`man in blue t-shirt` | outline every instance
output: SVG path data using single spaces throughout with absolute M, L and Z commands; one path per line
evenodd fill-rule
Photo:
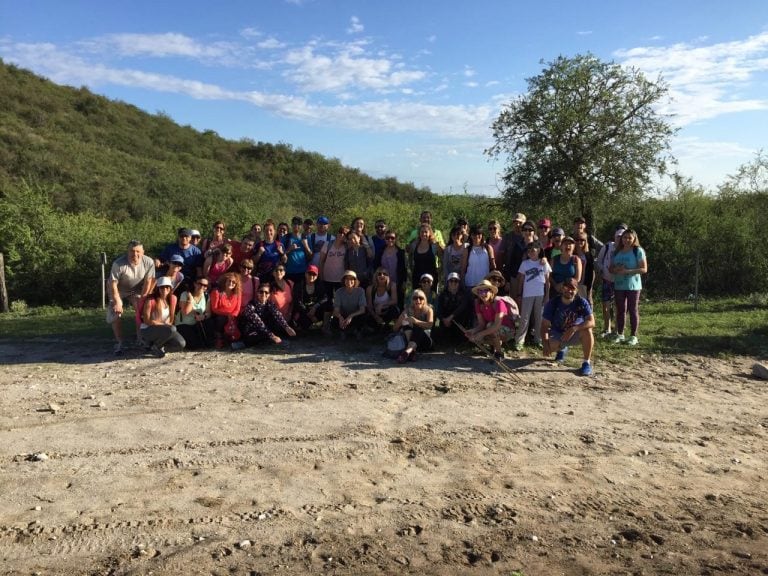
M 564 281 L 561 294 L 553 298 L 544 306 L 541 331 L 545 357 L 556 350 L 556 361 L 563 362 L 567 353 L 569 345 L 581 344 L 584 359 L 579 374 L 585 376 L 592 376 L 591 355 L 594 345 L 593 329 L 595 325 L 595 321 L 592 308 L 589 302 L 578 294 L 578 281 L 574 278 L 569 278 Z

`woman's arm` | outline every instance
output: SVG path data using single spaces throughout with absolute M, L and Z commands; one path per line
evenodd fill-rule
M 575 266 L 575 274 L 574 278 L 576 279 L 578 283 L 582 283 L 583 269 L 583 264 L 581 258 L 575 255 L 574 268 Z
M 495 253 L 493 248 L 490 244 L 486 243 L 486 249 L 488 254 L 489 260 L 489 272 L 497 269 L 495 258 Z

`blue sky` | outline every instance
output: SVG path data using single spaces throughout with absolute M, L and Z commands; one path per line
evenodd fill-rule
M 490 125 L 502 106 L 527 89 L 525 79 L 541 72 L 542 62 L 590 51 L 601 59 L 639 68 L 654 80 L 660 73 L 669 84 L 672 98 L 660 111 L 674 115 L 672 123 L 681 129 L 672 144 L 681 173 L 712 189 L 765 146 L 768 129 L 768 0 L 562 1 L 420 1 L 240 0 L 213 2 L 197 0 L 137 0 L 116 3 L 103 0 L 0 0 L 0 58 L 62 84 L 89 87 L 94 92 L 138 106 L 151 113 L 163 112 L 181 124 L 214 131 L 226 138 L 285 143 L 333 157 L 376 177 L 392 176 L 439 192 L 496 194 L 503 161 L 490 161 L 482 152 L 492 143 Z

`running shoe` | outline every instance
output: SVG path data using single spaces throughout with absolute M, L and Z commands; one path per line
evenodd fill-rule
M 582 376 L 590 376 L 593 374 L 593 370 L 590 362 L 588 361 L 584 361 L 578 373 Z
M 628 338 L 625 342 L 626 345 L 631 346 L 635 346 L 638 344 L 638 340 L 636 336 L 633 335 Z
M 121 355 L 124 353 L 124 349 L 123 344 L 122 342 L 117 342 L 114 347 L 114 354 L 117 355 Z
M 555 357 L 555 361 L 558 362 L 564 362 L 568 352 L 568 347 L 563 347 L 562 349 L 558 351 Z
M 611 342 L 615 344 L 623 343 L 625 340 L 625 338 L 623 334 L 616 334 L 611 338 Z
M 162 358 L 165 357 L 166 353 L 163 347 L 159 347 L 153 344 L 150 349 L 151 353 L 158 358 Z

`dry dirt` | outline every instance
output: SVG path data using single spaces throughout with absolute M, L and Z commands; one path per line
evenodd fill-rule
M 157 359 L 135 353 L 114 360 L 109 342 L 36 341 L 0 346 L 0 574 L 522 574 L 526 576 L 564 574 L 768 574 L 768 384 L 750 376 L 750 358 L 642 357 L 629 368 L 597 363 L 594 378 L 575 376 L 576 359 L 561 367 L 545 360 L 510 360 L 520 379 L 508 377 L 482 358 L 452 353 L 421 355 L 416 363 L 401 366 L 383 358 L 373 342 L 298 342 L 286 350 L 180 353 Z

